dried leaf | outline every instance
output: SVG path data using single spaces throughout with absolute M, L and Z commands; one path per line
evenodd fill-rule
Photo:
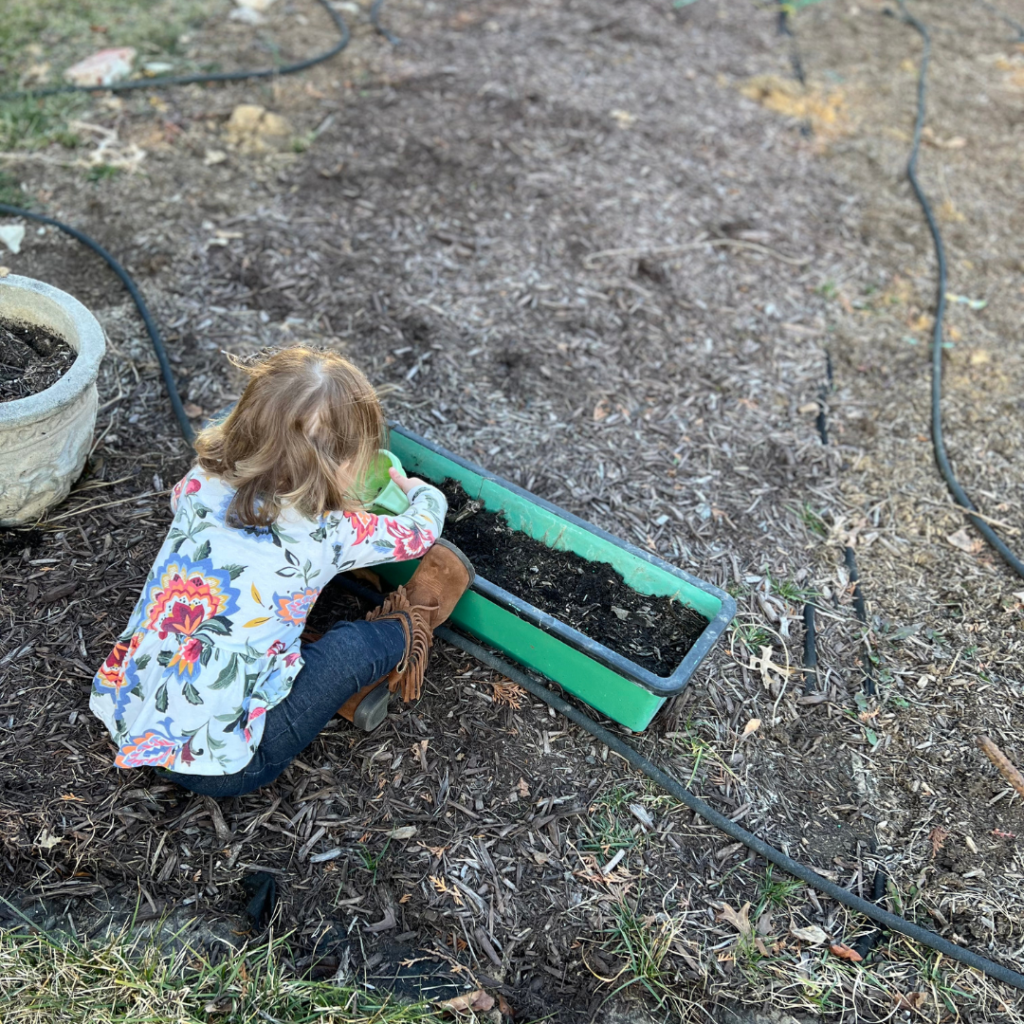
M 493 1008 L 495 1001 L 493 997 L 484 990 L 479 989 L 474 991 L 460 995 L 436 1004 L 439 1009 L 446 1010 L 457 1013 L 462 1013 L 470 1011 L 485 1012 Z
M 438 895 L 443 896 L 449 896 L 457 906 L 463 906 L 463 899 L 457 889 L 449 885 L 443 877 L 431 875 L 429 879 Z
M 744 938 L 749 938 L 752 933 L 752 928 L 749 918 L 751 904 L 747 901 L 738 912 L 727 903 L 716 904 L 719 911 L 716 921 L 724 921 L 737 929 Z
M 898 1009 L 907 1010 L 918 1010 L 926 1007 L 928 1000 L 928 994 L 922 990 L 909 993 L 896 993 L 895 996 Z
M 742 737 L 746 737 L 758 729 L 761 724 L 761 720 L 757 718 L 751 718 L 743 729 Z
M 930 832 L 929 836 L 932 846 L 932 850 L 931 859 L 934 860 L 938 852 L 943 846 L 945 839 L 950 835 L 948 831 L 936 825 Z
M 849 960 L 852 962 L 859 962 L 863 960 L 862 955 L 852 948 L 843 944 L 836 943 L 830 945 L 830 950 L 832 954 L 841 958 Z
M 773 649 L 769 646 L 761 646 L 759 655 L 751 655 L 749 661 L 748 668 L 759 672 L 763 683 L 766 688 L 770 687 L 772 683 L 771 673 L 775 673 L 782 681 L 790 671 L 775 664 L 772 660 Z
M 524 778 L 521 777 L 517 785 L 516 790 L 520 797 L 525 798 L 530 796 L 530 789 Z
M 974 554 L 978 553 L 983 547 L 983 541 L 979 538 L 970 536 L 965 526 L 947 537 L 947 542 L 953 546 L 967 553 Z
M 409 839 L 415 835 L 418 830 L 417 826 L 411 825 L 397 828 L 390 831 L 387 835 L 393 839 L 404 840 Z
M 44 850 L 50 850 L 63 841 L 63 837 L 52 835 L 44 828 L 36 840 L 34 845 L 39 849 Z
M 505 705 L 513 709 L 518 709 L 522 707 L 526 696 L 526 691 L 516 683 L 507 681 L 493 683 L 492 701 L 496 704 Z
M 819 927 L 815 925 L 811 925 L 804 927 L 797 927 L 791 924 L 790 927 L 790 934 L 796 938 L 811 945 L 819 945 L 825 943 L 828 937 L 824 931 Z

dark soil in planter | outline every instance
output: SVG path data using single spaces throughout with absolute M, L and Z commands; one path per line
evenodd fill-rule
M 589 561 L 571 552 L 556 551 L 510 527 L 502 514 L 485 511 L 480 503 L 470 498 L 457 481 L 446 480 L 439 485 L 450 503 L 443 534 L 465 552 L 481 576 L 660 676 L 670 675 L 707 626 L 707 619 L 670 598 L 640 594 L 628 586 L 621 575 L 608 563 Z
M 0 320 L 0 402 L 17 400 L 39 393 L 50 387 L 66 373 L 76 359 L 77 353 L 66 341 L 36 325 L 27 325 Z

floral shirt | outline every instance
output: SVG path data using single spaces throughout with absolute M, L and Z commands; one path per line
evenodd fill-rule
M 236 773 L 248 764 L 262 737 L 266 711 L 285 699 L 303 664 L 300 641 L 306 618 L 322 587 L 340 571 L 421 557 L 440 535 L 447 509 L 445 495 L 430 485 L 419 486 L 408 495 L 412 506 L 401 516 L 379 516 L 366 512 L 328 513 L 313 521 L 287 509 L 271 527 L 231 527 L 224 521 L 234 490 L 197 467 L 175 486 L 170 500 L 174 518 L 125 631 L 94 678 L 90 708 L 106 725 L 119 750 L 114 762 L 120 767 L 160 766 L 183 774 L 220 775 Z

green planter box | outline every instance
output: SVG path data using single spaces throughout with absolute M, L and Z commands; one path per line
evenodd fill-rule
M 637 548 L 399 426 L 392 425 L 389 444 L 408 473 L 438 483 L 448 478 L 457 480 L 471 497 L 482 502 L 487 510 L 503 513 L 510 526 L 554 549 L 571 551 L 586 559 L 612 565 L 636 592 L 656 597 L 671 597 L 701 614 L 709 624 L 679 666 L 668 676 L 659 676 L 478 575 L 471 590 L 464 595 L 452 616 L 452 625 L 475 636 L 525 666 L 539 672 L 608 717 L 635 731 L 643 731 L 668 698 L 680 693 L 735 614 L 735 602 L 728 594 L 651 554 Z M 378 567 L 377 571 L 394 586 L 406 582 L 417 564 L 410 562 Z

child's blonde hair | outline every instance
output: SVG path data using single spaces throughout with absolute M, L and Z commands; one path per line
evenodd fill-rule
M 241 398 L 224 421 L 202 430 L 194 442 L 201 468 L 220 477 L 237 491 L 228 510 L 229 525 L 270 526 L 287 505 L 313 519 L 328 511 L 356 511 L 363 507 L 356 493 L 378 448 L 386 447 L 386 424 L 376 392 L 359 369 L 339 355 L 298 346 L 267 355 L 253 364 L 237 364 L 250 377 Z

